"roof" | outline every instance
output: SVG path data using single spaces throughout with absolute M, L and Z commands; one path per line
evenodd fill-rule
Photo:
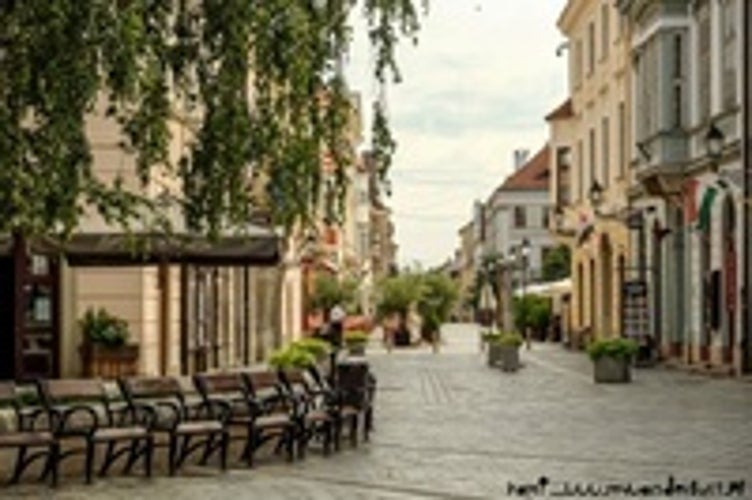
M 573 116 L 572 103 L 571 99 L 567 99 L 566 101 L 561 104 L 555 109 L 546 116 L 544 120 L 549 121 L 564 119 L 569 118 Z
M 538 151 L 534 157 L 508 177 L 499 188 L 499 190 L 549 190 L 549 161 L 550 147 L 546 144 L 542 149 Z

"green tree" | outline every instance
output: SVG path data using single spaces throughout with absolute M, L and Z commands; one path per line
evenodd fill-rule
M 352 101 L 338 66 L 351 45 L 355 8 L 362 8 L 374 54 L 373 75 L 380 87 L 400 79 L 394 53 L 400 39 L 416 40 L 420 14 L 414 0 L 209 0 L 8 0 L 0 3 L 0 232 L 29 236 L 52 234 L 66 236 L 76 229 L 85 207 L 94 207 L 109 222 L 129 228 L 136 222 L 167 230 L 160 205 L 141 195 L 149 186 L 154 170 L 180 181 L 182 190 L 167 200 L 182 209 L 190 230 L 215 236 L 222 230 L 243 228 L 257 203 L 248 187 L 249 179 L 264 178 L 272 222 L 289 227 L 317 211 L 322 184 L 320 161 L 322 146 L 328 150 L 335 164 L 334 181 L 325 200 L 340 212 L 347 182 L 344 169 L 353 155 L 346 134 L 352 115 Z M 107 183 L 92 173 L 92 153 L 85 126 L 88 115 L 101 107 L 120 126 L 124 150 L 133 154 L 140 186 L 128 190 L 122 177 Z M 373 102 L 372 147 L 380 176 L 384 181 L 396 144 L 390 132 L 383 100 Z M 169 155 L 172 124 L 188 120 L 195 134 L 187 151 L 177 161 Z
M 528 294 L 523 297 L 514 297 L 512 308 L 513 319 L 515 327 L 519 332 L 524 332 L 528 327 L 535 332 L 542 333 L 549 325 L 551 318 L 551 306 L 550 299 L 542 296 L 532 294 Z
M 449 277 L 444 274 L 434 272 L 421 275 L 420 284 L 420 293 L 417 303 L 417 309 L 423 320 L 423 333 L 430 336 L 438 332 L 441 324 L 447 321 L 451 312 L 453 306 L 459 295 L 458 289 L 456 283 Z
M 542 270 L 542 276 L 545 281 L 556 281 L 570 276 L 571 272 L 571 251 L 567 245 L 559 245 L 554 249 L 547 253 L 543 261 Z
M 347 279 L 340 281 L 335 277 L 328 275 L 318 275 L 314 284 L 314 290 L 309 299 L 309 305 L 311 308 L 321 310 L 326 316 L 337 303 L 349 311 L 353 310 L 356 304 L 358 282 L 351 279 Z
M 420 298 L 421 290 L 420 278 L 414 274 L 400 274 L 400 275 L 389 277 L 380 282 L 377 288 L 376 313 L 378 318 L 382 319 L 393 314 L 397 314 L 404 319 L 407 315 L 410 306 Z

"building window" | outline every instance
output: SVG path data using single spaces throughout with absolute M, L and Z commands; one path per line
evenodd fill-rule
M 610 126 L 608 117 L 603 117 L 602 121 L 602 177 L 601 182 L 604 188 L 609 184 L 610 175 L 609 174 L 609 158 L 610 150 L 609 146 L 610 136 Z
M 596 133 L 594 128 L 591 128 L 589 132 L 589 168 L 590 178 L 589 180 L 591 185 L 597 178 L 596 169 Z
M 610 7 L 608 3 L 601 4 L 601 56 L 604 60 L 608 56 L 610 39 Z
M 711 107 L 711 41 L 711 25 L 709 4 L 708 0 L 700 0 L 697 9 L 698 39 L 698 95 L 699 99 L 698 108 L 699 117 L 700 124 L 704 122 L 710 117 Z
M 672 124 L 674 128 L 681 128 L 683 124 L 683 39 L 681 34 L 675 34 L 673 38 L 673 60 L 674 58 L 673 73 L 672 112 L 673 122 Z
M 736 70 L 737 62 L 736 58 L 737 52 L 737 24 L 736 0 L 721 0 L 722 41 L 722 50 L 721 54 L 722 60 L 722 103 L 725 110 L 732 109 L 737 103 L 737 75 Z
M 567 205 L 571 202 L 570 183 L 570 167 L 571 163 L 570 152 L 570 148 L 566 147 L 557 147 L 556 172 L 556 205 Z
M 592 76 L 594 72 L 595 64 L 595 25 L 593 21 L 588 26 L 588 76 Z
M 524 206 L 514 206 L 514 228 L 524 228 L 527 226 L 526 222 L 526 211 Z
M 582 81 L 583 63 L 583 44 L 581 39 L 577 39 L 575 43 L 574 50 L 573 55 L 572 53 L 573 62 L 574 87 L 579 87 Z
M 619 175 L 620 177 L 624 177 L 626 173 L 626 165 L 627 161 L 626 156 L 626 133 L 627 135 L 626 126 L 625 104 L 623 101 L 618 104 L 618 147 Z
M 542 227 L 544 228 L 548 228 L 550 223 L 550 207 L 543 207 L 542 212 Z

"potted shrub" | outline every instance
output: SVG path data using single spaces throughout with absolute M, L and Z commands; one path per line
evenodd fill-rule
M 326 361 L 331 351 L 331 346 L 326 340 L 310 337 L 309 338 L 305 338 L 294 343 L 292 345 L 299 349 L 310 353 L 318 364 L 319 363 Z
M 269 364 L 279 370 L 294 369 L 304 369 L 314 365 L 316 361 L 315 356 L 310 352 L 295 345 L 291 345 L 287 347 L 276 351 L 270 355 Z
M 127 321 L 110 313 L 104 308 L 95 309 L 89 308 L 78 322 L 83 336 L 83 343 L 81 347 L 84 375 L 90 377 L 98 376 L 109 378 L 127 375 L 136 375 L 139 351 L 138 345 L 128 343 L 130 333 Z
M 587 346 L 587 351 L 594 364 L 594 379 L 596 383 L 626 383 L 631 381 L 631 370 L 630 366 L 632 358 L 637 351 L 638 346 L 634 340 L 622 338 L 611 338 L 609 339 L 599 339 L 592 342 Z
M 356 330 L 345 333 L 344 341 L 350 355 L 355 356 L 363 356 L 365 353 L 365 348 L 369 337 L 366 332 L 359 330 Z
M 501 333 L 493 330 L 486 330 L 481 335 L 481 340 L 486 349 L 487 355 L 487 362 L 488 366 L 493 367 L 499 362 L 500 352 L 498 348 L 494 347 L 501 336 Z
M 521 335 L 515 332 L 504 332 L 506 333 L 494 334 L 489 335 L 489 365 L 494 366 L 499 365 L 503 371 L 517 371 L 520 365 L 519 360 L 519 348 L 524 341 Z

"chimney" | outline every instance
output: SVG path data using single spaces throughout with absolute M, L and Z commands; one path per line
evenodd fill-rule
M 513 151 L 514 159 L 514 167 L 515 171 L 524 165 L 529 160 L 530 153 L 528 149 L 517 149 Z

